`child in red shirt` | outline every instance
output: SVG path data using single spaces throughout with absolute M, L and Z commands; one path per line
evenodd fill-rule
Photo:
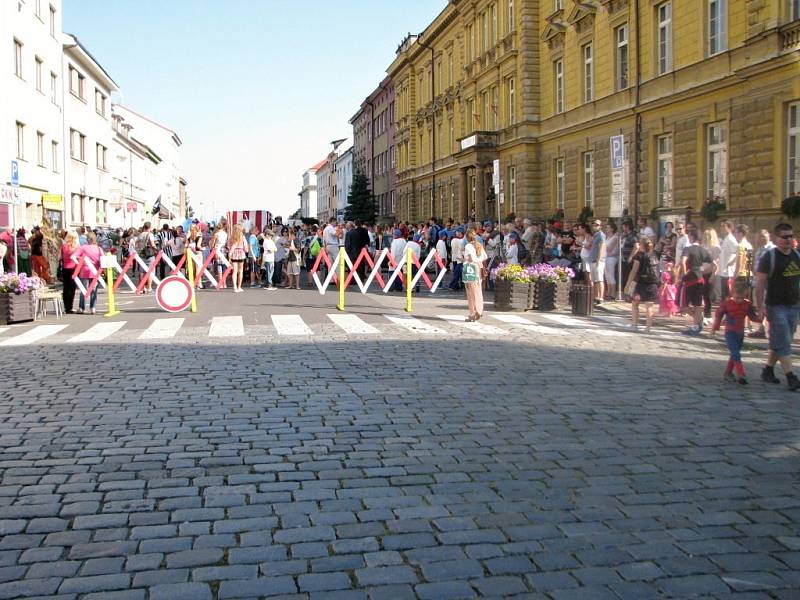
M 734 368 L 738 376 L 738 383 L 744 385 L 748 384 L 741 358 L 741 350 L 744 340 L 745 322 L 746 318 L 754 319 L 755 313 L 750 302 L 746 297 L 749 293 L 749 283 L 745 281 L 736 281 L 731 296 L 721 303 L 717 310 L 711 330 L 712 336 L 719 329 L 724 317 L 725 329 L 725 339 L 730 355 L 724 376 L 725 381 L 736 382 L 737 378 L 733 375 Z

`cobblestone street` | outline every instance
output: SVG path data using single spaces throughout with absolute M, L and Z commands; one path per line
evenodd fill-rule
M 458 336 L 439 338 L 398 331 L 374 339 L 320 334 L 308 339 L 266 338 L 87 344 L 77 349 L 62 343 L 27 347 L 0 357 L 8 391 L 0 402 L 0 598 L 39 597 L 88 600 L 162 600 L 265 597 L 373 599 L 503 597 L 566 599 L 645 598 L 800 598 L 800 402 L 782 386 L 726 386 L 720 381 L 724 354 L 716 342 L 632 336 L 610 337 L 562 326 L 545 335 L 515 328 L 492 338 L 467 330 Z M 745 360 L 752 376 L 763 356 L 754 353 Z

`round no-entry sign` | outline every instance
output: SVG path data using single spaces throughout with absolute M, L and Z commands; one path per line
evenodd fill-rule
M 188 308 L 192 301 L 194 292 L 193 288 L 189 281 L 179 276 L 170 276 L 163 279 L 159 284 L 156 291 L 156 300 L 159 306 L 164 310 L 170 312 L 180 312 Z

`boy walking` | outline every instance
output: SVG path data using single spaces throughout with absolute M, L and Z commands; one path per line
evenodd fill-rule
M 725 330 L 725 339 L 730 356 L 724 375 L 725 381 L 736 382 L 738 376 L 738 383 L 744 385 L 748 384 L 741 358 L 741 351 L 744 339 L 745 321 L 748 317 L 754 316 L 751 312 L 752 307 L 750 301 L 746 298 L 749 294 L 750 289 L 748 283 L 744 281 L 737 281 L 734 286 L 732 295 L 722 302 L 717 310 L 711 330 L 712 336 L 717 332 L 724 318 Z M 732 374 L 735 369 L 736 375 Z

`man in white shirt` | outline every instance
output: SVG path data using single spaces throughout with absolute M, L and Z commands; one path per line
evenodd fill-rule
M 684 250 L 689 244 L 689 240 L 686 234 L 685 227 L 682 223 L 677 223 L 675 230 L 677 238 L 676 242 L 675 265 L 680 265 L 682 256 Z
M 727 298 L 729 294 L 731 279 L 735 279 L 736 271 L 736 261 L 739 243 L 734 235 L 734 224 L 726 219 L 723 223 L 724 238 L 721 244 L 720 257 L 720 267 L 719 274 L 721 290 L 720 303 L 724 302 Z
M 406 247 L 406 252 L 409 248 L 418 262 L 421 258 L 421 244 L 423 239 L 421 234 L 417 234 L 408 240 Z M 415 264 L 412 264 L 411 273 L 412 271 L 412 281 L 416 276 L 418 269 Z M 414 287 L 414 292 L 419 292 L 419 283 Z
M 655 245 L 656 241 L 656 236 L 655 232 L 649 225 L 646 218 L 641 218 L 639 222 L 640 224 L 639 237 L 648 237 Z
M 438 240 L 436 244 L 436 250 L 445 265 L 445 270 L 447 269 L 448 255 L 446 242 L 447 238 L 447 232 L 441 229 L 438 234 Z M 437 275 L 439 271 L 438 263 L 434 263 L 437 265 L 436 269 Z
M 402 232 L 399 228 L 394 230 L 393 235 L 393 240 L 391 246 L 391 256 L 395 263 L 399 265 L 405 253 L 406 245 L 406 241 L 403 237 Z M 389 291 L 402 291 L 402 284 L 403 278 L 401 274 L 398 274 L 393 283 Z
M 452 271 L 453 276 L 449 286 L 449 290 L 458 291 L 464 288 L 461 279 L 462 276 L 464 244 L 464 237 L 465 231 L 463 227 L 456 228 L 455 236 L 451 243 L 451 249 Z
M 336 218 L 332 217 L 323 230 L 323 243 L 328 254 L 333 261 L 338 253 L 339 241 L 336 231 Z
M 263 244 L 263 263 L 266 273 L 264 280 L 263 287 L 269 290 L 273 290 L 277 289 L 273 284 L 274 271 L 275 267 L 275 256 L 277 251 L 277 247 L 274 241 L 274 234 L 270 229 L 266 229 Z

